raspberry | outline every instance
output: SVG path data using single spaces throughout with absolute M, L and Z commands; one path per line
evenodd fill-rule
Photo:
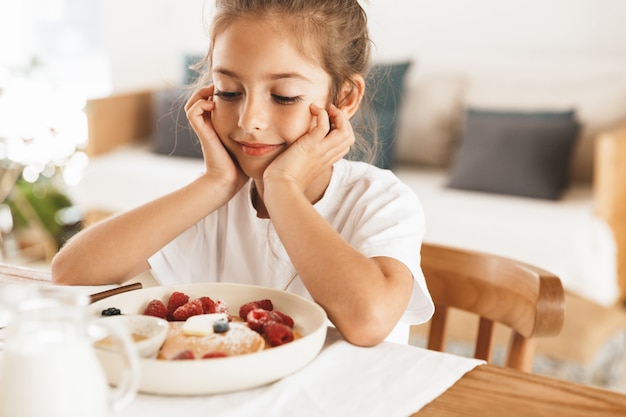
M 239 312 L 239 317 L 244 320 L 247 320 L 248 313 L 252 310 L 258 308 L 258 304 L 255 302 L 251 302 L 244 304 L 240 307 Z
M 203 314 L 203 308 L 201 300 L 194 300 L 183 305 L 179 307 L 174 311 L 172 315 L 175 321 L 183 321 L 187 320 L 191 316 Z
M 264 299 L 260 300 L 257 300 L 256 303 L 258 304 L 258 308 L 260 308 L 268 311 L 272 311 L 274 307 L 273 306 L 272 301 L 269 299 Z
M 263 333 L 272 347 L 282 345 L 293 341 L 294 337 L 292 329 L 286 325 L 272 321 L 268 321 L 263 327 Z
M 201 301 L 203 308 L 203 312 L 206 314 L 211 314 L 216 312 L 216 303 L 210 297 L 204 296 L 205 297 L 200 297 L 199 300 Z
M 229 323 L 232 319 L 232 318 L 230 314 L 229 309 L 226 303 L 222 300 L 217 299 L 219 300 L 215 300 L 215 312 L 218 313 L 223 313 L 227 315 Z
M 269 311 L 273 311 L 273 305 L 270 299 L 264 299 L 262 300 L 252 301 L 242 305 L 239 310 L 239 317 L 245 320 L 247 319 L 248 312 L 254 309 L 258 308 L 263 309 Z
M 246 318 L 249 328 L 261 334 L 263 331 L 264 324 L 270 320 L 269 311 L 260 308 L 256 308 L 249 311 Z
M 173 359 L 171 360 L 190 360 L 195 359 L 194 355 L 191 350 L 185 350 L 180 352 L 175 356 L 171 358 Z
M 276 310 L 269 312 L 269 318 L 274 321 L 288 326 L 288 327 L 293 328 L 294 324 L 294 323 L 293 319 L 289 316 L 277 310 Z
M 159 300 L 155 299 L 150 301 L 144 311 L 144 315 L 152 316 L 165 319 L 167 316 L 167 310 L 163 302 Z
M 168 319 L 173 319 L 173 314 L 176 309 L 181 306 L 185 304 L 189 301 L 189 297 L 184 293 L 175 291 L 170 295 L 167 306 L 167 311 Z
M 205 354 L 201 357 L 204 359 L 219 358 L 228 356 L 226 353 L 222 352 L 210 352 Z
M 239 317 L 244 320 L 247 320 L 248 313 L 252 310 L 258 308 L 258 304 L 255 302 L 251 302 L 244 304 L 240 307 L 239 312 Z

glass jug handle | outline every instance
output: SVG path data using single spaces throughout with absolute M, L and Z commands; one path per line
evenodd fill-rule
M 117 341 L 121 347 L 118 357 L 124 362 L 124 370 L 120 375 L 116 376 L 116 387 L 112 390 L 109 401 L 111 410 L 118 411 L 122 409 L 131 403 L 137 394 L 140 383 L 140 370 L 137 350 L 129 335 L 116 326 L 106 320 L 98 320 L 92 323 L 92 326 L 103 327 L 107 334 Z

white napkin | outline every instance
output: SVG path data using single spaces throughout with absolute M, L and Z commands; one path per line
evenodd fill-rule
M 369 416 L 404 417 L 416 412 L 446 390 L 467 372 L 485 362 L 410 346 L 386 342 L 371 348 L 359 348 L 344 341 L 335 329 L 329 328 L 326 344 L 316 359 L 301 370 L 277 382 L 253 389 L 225 394 L 191 397 L 174 397 L 140 394 L 127 408 L 116 413 L 115 417 L 156 416 L 209 415 L 217 417 L 262 415 L 271 416 Z

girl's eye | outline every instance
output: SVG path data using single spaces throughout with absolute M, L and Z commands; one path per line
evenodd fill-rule
M 301 101 L 302 97 L 300 96 L 290 97 L 273 94 L 272 96 L 275 101 L 279 104 L 284 105 L 293 104 Z
M 302 96 L 296 96 L 292 97 L 284 96 L 273 94 L 272 97 L 274 101 L 281 105 L 287 105 L 296 103 L 302 100 Z M 225 91 L 217 90 L 219 91 L 215 91 L 214 95 L 226 101 L 233 101 L 240 97 L 242 93 Z
M 226 101 L 230 101 L 235 100 L 239 95 L 240 97 L 240 93 L 235 92 L 217 91 L 214 94 L 214 95 Z

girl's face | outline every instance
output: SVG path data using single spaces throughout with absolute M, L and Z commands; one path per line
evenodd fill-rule
M 311 103 L 325 109 L 329 102 L 330 78 L 321 66 L 302 55 L 291 42 L 292 35 L 281 29 L 278 21 L 255 21 L 243 19 L 238 21 L 216 37 L 212 56 L 215 108 L 212 114 L 213 125 L 223 144 L 236 159 L 245 174 L 254 179 L 261 180 L 265 168 L 292 143 L 312 128 L 313 118 L 310 112 Z

